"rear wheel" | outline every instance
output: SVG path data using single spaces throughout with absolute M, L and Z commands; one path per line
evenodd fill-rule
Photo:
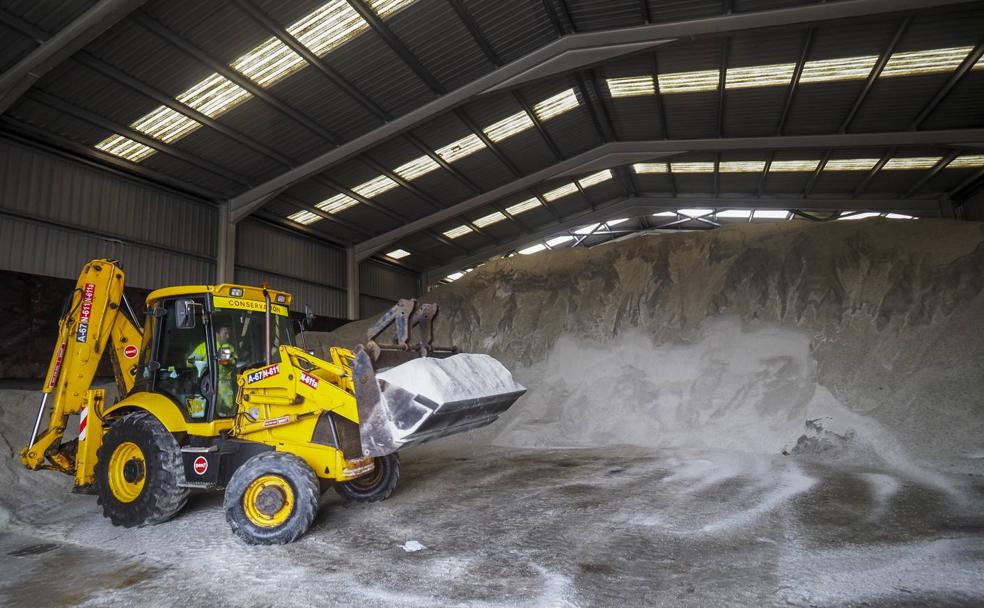
M 303 460 L 291 454 L 280 452 L 265 452 L 249 459 L 234 473 L 226 489 L 224 499 L 226 519 L 234 533 L 249 544 L 283 544 L 292 542 L 309 529 L 316 516 L 320 491 L 319 482 L 314 472 Z
M 184 477 L 180 448 L 176 440 L 157 419 L 147 412 L 137 412 L 125 416 L 110 427 L 97 453 L 95 476 L 99 503 L 103 508 L 103 513 L 114 525 L 131 527 L 164 522 L 177 514 L 186 503 L 188 490 L 179 486 Z
M 400 467 L 399 458 L 396 452 L 388 455 L 374 458 L 374 468 L 372 472 L 362 477 L 346 482 L 337 484 L 334 489 L 346 502 L 361 503 L 381 501 L 389 497 L 397 486 L 400 476 Z

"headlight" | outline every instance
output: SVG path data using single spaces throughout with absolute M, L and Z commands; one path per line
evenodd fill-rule
M 242 297 L 244 292 L 242 288 L 231 288 L 229 293 L 233 297 Z

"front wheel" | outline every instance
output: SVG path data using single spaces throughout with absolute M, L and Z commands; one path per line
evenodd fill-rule
M 399 458 L 396 452 L 388 455 L 374 458 L 374 468 L 372 472 L 362 477 L 346 482 L 335 485 L 335 490 L 346 502 L 355 503 L 363 503 L 380 501 L 389 497 L 397 486 L 400 476 L 400 467 Z
M 271 451 L 259 454 L 249 459 L 235 471 L 225 491 L 224 504 L 226 519 L 234 533 L 248 544 L 284 544 L 292 542 L 309 529 L 317 513 L 320 486 L 314 471 L 303 460 L 291 454 Z
M 184 479 L 182 456 L 177 441 L 155 417 L 147 412 L 136 412 L 127 415 L 110 426 L 98 451 L 95 469 L 96 488 L 104 516 L 109 518 L 114 525 L 129 527 L 160 523 L 175 516 L 187 502 L 188 490 L 180 486 Z

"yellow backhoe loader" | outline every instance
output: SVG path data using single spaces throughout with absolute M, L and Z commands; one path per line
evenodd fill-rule
M 371 502 L 388 498 L 399 480 L 399 449 L 491 423 L 525 392 L 498 361 L 484 355 L 461 354 L 451 347 L 433 347 L 432 325 L 437 306 L 404 299 L 382 316 L 368 332 L 366 345 L 352 350 L 332 346 L 328 360 L 294 346 L 294 322 L 288 317 L 291 295 L 261 287 L 228 284 L 163 288 L 148 295 L 146 319 L 142 324 L 124 295 L 124 272 L 118 262 L 99 259 L 85 265 L 59 323 L 58 339 L 42 388 L 43 395 L 29 444 L 19 455 L 29 469 L 53 469 L 74 475 L 75 491 L 96 494 L 105 516 L 114 524 L 129 527 L 164 522 L 179 513 L 192 489 L 224 489 L 224 507 L 230 528 L 248 544 L 274 544 L 294 541 L 313 524 L 321 492 L 332 486 L 346 501 Z M 104 389 L 91 388 L 98 365 L 108 350 L 121 398 L 108 404 Z M 64 442 L 65 429 L 73 413 L 79 416 L 79 438 Z M 376 340 L 388 327 L 396 327 L 392 344 Z M 414 327 L 420 335 L 420 342 L 410 342 Z M 41 425 L 49 408 L 47 427 Z

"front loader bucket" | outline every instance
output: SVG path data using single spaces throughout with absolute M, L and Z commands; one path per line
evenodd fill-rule
M 525 388 L 514 382 L 511 375 L 498 361 L 486 355 L 456 354 L 446 358 L 432 357 L 418 358 L 377 373 L 367 352 L 360 347 L 356 349 L 354 375 L 363 455 L 381 456 L 438 438 L 488 425 L 525 393 Z

